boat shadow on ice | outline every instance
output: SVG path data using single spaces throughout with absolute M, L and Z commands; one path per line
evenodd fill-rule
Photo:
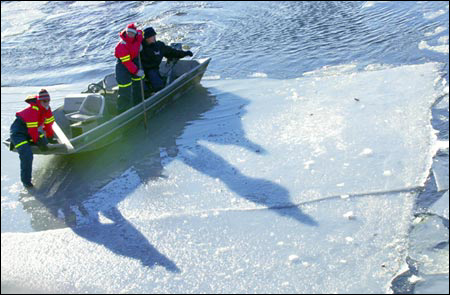
M 150 267 L 160 265 L 173 272 L 181 272 L 175 263 L 157 250 L 143 234 L 130 222 L 126 219 L 116 206 L 143 184 L 161 178 L 163 169 L 160 149 L 176 154 L 176 138 L 182 133 L 187 123 L 198 118 L 201 114 L 214 106 L 214 98 L 210 96 L 205 88 L 197 85 L 186 97 L 173 103 L 148 122 L 148 132 L 142 126 L 127 133 L 122 139 L 111 145 L 96 151 L 66 156 L 52 156 L 51 160 L 42 162 L 33 173 L 35 185 L 35 189 L 20 194 L 19 199 L 27 211 L 31 213 L 31 223 L 34 230 L 39 231 L 69 227 L 79 236 L 87 240 L 103 246 L 117 254 L 139 260 L 144 265 Z
M 117 206 L 143 184 L 150 183 L 166 176 L 162 176 L 164 165 L 175 159 L 182 160 L 185 164 L 205 175 L 220 179 L 231 190 L 240 196 L 252 202 L 263 205 L 283 216 L 287 216 L 307 225 L 318 225 L 315 221 L 291 202 L 288 190 L 281 186 L 268 180 L 249 177 L 242 173 L 217 154 L 197 142 L 206 138 L 210 141 L 217 143 L 219 137 L 197 134 L 192 139 L 196 148 L 190 150 L 190 156 L 186 157 L 184 151 L 185 147 L 176 143 L 188 125 L 203 118 L 203 114 L 215 108 L 218 104 L 215 96 L 210 94 L 206 88 L 199 85 L 183 99 L 178 100 L 149 121 L 147 133 L 143 127 L 129 132 L 124 139 L 100 150 L 71 156 L 55 156 L 49 161 L 43 161 L 34 172 L 35 189 L 18 197 L 26 210 L 31 213 L 31 222 L 34 230 L 39 231 L 57 228 L 69 227 L 80 237 L 103 246 L 117 254 L 139 260 L 145 266 L 152 267 L 157 265 L 165 267 L 168 271 L 181 272 L 175 263 L 156 249 L 138 229 L 122 215 Z M 245 105 L 250 102 L 246 99 L 234 96 L 233 100 L 238 101 L 238 113 L 226 118 L 234 132 L 233 143 L 241 146 L 256 153 L 265 153 L 263 148 L 247 139 L 241 123 Z M 213 167 L 203 163 L 215 163 Z M 221 144 L 232 144 L 222 141 Z M 147 196 L 151 203 L 151 195 Z
M 31 226 L 37 231 L 69 227 L 79 236 L 87 240 L 103 246 L 117 254 L 139 260 L 144 265 L 150 267 L 160 265 L 173 272 L 181 272 L 175 263 L 157 250 L 143 234 L 129 221 L 121 213 L 117 206 L 143 184 L 162 178 L 163 167 L 160 150 L 164 150 L 172 155 L 176 154 L 176 139 L 183 131 L 188 122 L 195 120 L 204 112 L 212 108 L 216 102 L 202 86 L 196 86 L 185 98 L 176 101 L 148 122 L 148 132 L 142 126 L 131 131 L 122 139 L 111 145 L 96 151 L 66 156 L 52 156 L 51 160 L 36 163 L 34 174 L 35 189 L 20 194 L 19 198 L 25 210 L 31 213 Z

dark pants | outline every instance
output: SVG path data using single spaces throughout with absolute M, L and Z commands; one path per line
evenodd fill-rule
M 33 155 L 29 141 L 30 139 L 26 125 L 20 118 L 16 118 L 11 126 L 10 131 L 10 138 L 12 142 L 16 147 L 18 151 L 20 160 L 21 180 L 23 184 L 27 185 L 31 184 Z
M 152 91 L 156 92 L 164 88 L 165 84 L 160 75 L 159 70 L 155 69 L 144 69 L 145 73 L 145 75 L 147 79 L 151 85 L 152 89 Z
M 141 87 L 141 78 L 135 75 L 131 74 L 125 66 L 121 62 L 117 62 L 115 71 L 116 73 L 116 79 L 118 83 L 119 89 L 117 106 L 119 114 L 125 111 L 131 107 L 138 104 L 142 102 Z M 137 64 L 137 58 L 133 62 Z

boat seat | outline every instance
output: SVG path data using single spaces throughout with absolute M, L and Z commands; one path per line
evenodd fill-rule
M 84 94 L 85 97 L 78 111 L 72 113 L 66 114 L 66 118 L 72 122 L 81 122 L 86 123 L 94 121 L 99 119 L 103 117 L 104 110 L 105 106 L 105 100 L 102 95 L 96 94 L 86 93 L 88 94 Z
M 106 76 L 103 81 L 103 85 L 107 93 L 108 92 L 113 92 L 116 87 L 118 88 L 118 85 L 115 74 L 113 73 Z

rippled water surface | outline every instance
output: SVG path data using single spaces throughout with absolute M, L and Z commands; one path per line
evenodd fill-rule
M 292 78 L 323 66 L 356 63 L 361 67 L 374 63 L 393 64 L 408 64 L 447 59 L 443 55 L 431 50 L 419 49 L 420 42 L 430 40 L 436 43 L 436 36 L 426 36 L 442 23 L 448 22 L 448 12 L 441 14 L 435 12 L 446 9 L 446 2 L 390 2 L 386 3 L 364 2 L 332 2 L 328 1 L 308 2 L 138 2 L 51 2 L 22 2 L 2 3 L 2 85 L 20 85 L 69 83 L 100 76 L 113 70 L 114 60 L 113 49 L 118 39 L 117 34 L 128 22 L 135 21 L 142 27 L 152 25 L 158 33 L 157 38 L 168 43 L 175 41 L 190 45 L 197 57 L 214 57 L 208 71 L 223 78 L 243 78 L 255 73 L 264 73 L 272 78 Z

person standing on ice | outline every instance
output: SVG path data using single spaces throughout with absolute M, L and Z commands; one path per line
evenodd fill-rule
M 53 139 L 54 133 L 52 127 L 54 119 L 50 106 L 50 97 L 48 93 L 45 89 L 41 89 L 38 95 L 30 95 L 24 100 L 31 105 L 28 107 L 21 111 L 16 113 L 16 119 L 12 124 L 10 130 L 11 148 L 15 147 L 18 151 L 20 160 L 21 180 L 25 188 L 33 188 L 32 182 L 31 184 L 33 155 L 30 144 L 37 144 L 42 151 L 46 151 L 48 142 L 53 143 L 57 143 L 57 141 Z M 45 131 L 45 135 L 39 133 L 39 126 Z
M 139 103 L 142 102 L 140 87 L 140 82 L 144 77 L 144 71 L 138 67 L 139 64 L 138 59 L 139 53 L 142 48 L 141 44 L 143 37 L 142 31 L 137 29 L 136 24 L 132 23 L 127 25 L 125 29 L 119 33 L 120 39 L 115 48 L 115 56 L 117 59 L 115 70 L 116 78 L 119 88 L 118 102 L 117 103 L 118 112 L 121 113 L 125 111 L 130 107 Z
M 159 67 L 163 57 L 169 58 L 182 58 L 186 56 L 193 56 L 193 53 L 191 51 L 187 51 L 177 50 L 171 47 L 166 45 L 160 41 L 156 41 L 156 31 L 151 27 L 149 27 L 144 30 L 144 34 L 143 49 L 141 53 L 142 65 L 146 76 L 151 85 L 152 91 L 156 92 L 164 88 L 165 84 L 160 75 L 159 71 Z

